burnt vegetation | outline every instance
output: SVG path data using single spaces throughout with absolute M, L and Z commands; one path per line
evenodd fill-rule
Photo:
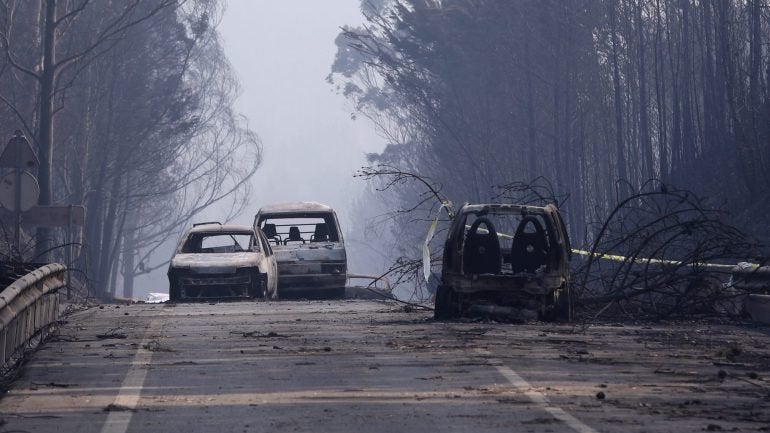
M 371 189 L 388 189 L 361 207 L 412 210 L 377 220 L 376 231 L 391 234 L 394 241 L 380 247 L 405 270 L 420 275 L 406 257 L 416 258 L 441 201 L 481 203 L 495 202 L 554 203 L 562 210 L 574 249 L 589 253 L 572 255 L 575 306 L 583 317 L 658 318 L 737 312 L 724 302 L 766 289 L 730 286 L 732 267 L 742 261 L 762 265 L 767 254 L 762 241 L 770 235 L 770 203 L 766 194 L 770 164 L 770 55 L 766 49 L 770 32 L 770 4 L 765 0 L 731 1 L 609 1 L 385 0 L 360 2 L 365 21 L 361 27 L 345 27 L 337 39 L 338 53 L 328 81 L 353 102 L 359 116 L 369 118 L 390 143 L 383 152 L 369 156 L 373 166 L 397 168 L 441 186 L 439 199 L 421 182 L 404 182 L 407 178 L 383 170 Z
M 411 202 L 389 203 L 389 206 L 400 206 L 393 211 L 382 214 L 368 222 L 367 232 L 376 231 L 375 226 L 386 226 L 389 235 L 397 239 L 404 239 L 408 236 L 409 242 L 399 243 L 393 250 L 394 257 L 382 275 L 388 277 L 394 286 L 403 285 L 415 287 L 408 301 L 421 301 L 430 297 L 435 289 L 436 274 L 431 272 L 432 280 L 426 281 L 424 277 L 424 263 L 421 246 L 425 239 L 426 232 L 413 229 L 417 226 L 426 230 L 433 218 L 437 218 L 440 225 L 436 230 L 438 240 L 433 242 L 434 248 L 429 249 L 429 256 L 431 267 L 441 265 L 442 252 L 434 246 L 440 245 L 440 240 L 445 234 L 447 224 L 454 214 L 453 205 L 442 192 L 442 186 L 426 177 L 390 164 L 377 164 L 361 168 L 354 176 L 365 180 L 378 193 L 409 190 L 415 200 Z M 443 204 L 445 210 L 438 214 Z
M 677 189 L 652 179 L 635 191 L 625 182 L 618 185 L 618 202 L 601 221 L 588 226 L 594 240 L 582 242 L 588 249 L 572 248 L 571 319 L 578 321 L 613 320 L 657 320 L 713 317 L 718 316 L 742 319 L 745 315 L 744 304 L 747 294 L 767 293 L 767 283 L 751 285 L 736 284 L 736 280 L 758 273 L 760 268 L 767 264 L 767 246 L 750 237 L 731 223 L 733 217 L 726 210 L 713 206 L 690 191 Z M 379 185 L 378 191 L 383 192 L 412 183 L 423 189 L 416 204 L 389 214 L 388 218 L 426 228 L 430 223 L 430 218 L 417 216 L 436 214 L 438 204 L 449 204 L 430 179 L 387 165 L 361 168 L 358 176 Z M 541 177 L 529 182 L 518 181 L 490 188 L 496 193 L 489 202 L 523 204 L 537 206 L 564 203 L 569 196 L 556 193 L 547 179 Z M 435 286 L 423 279 L 423 260 L 413 248 L 408 254 L 397 257 L 385 273 L 396 284 L 407 284 L 414 287 L 413 299 L 425 299 L 435 291 Z M 431 267 L 440 267 L 442 254 L 441 242 L 434 242 L 430 255 Z M 452 204 L 445 215 L 438 214 L 436 218 L 444 227 L 453 217 Z
M 86 210 L 84 231 L 74 234 L 77 256 L 67 265 L 76 271 L 72 280 L 81 282 L 89 295 L 104 298 L 116 296 L 133 297 L 134 278 L 167 265 L 168 255 L 157 251 L 167 238 L 176 236 L 205 206 L 226 202 L 235 214 L 243 208 L 249 193 L 248 180 L 261 163 L 261 142 L 231 107 L 239 86 L 224 54 L 216 28 L 223 10 L 223 2 L 204 0 L 153 0 L 116 3 L 104 0 L 50 1 L 0 0 L 0 143 L 3 147 L 16 129 L 22 130 L 41 161 L 35 173 L 40 183 L 40 205 L 83 205 Z M 8 258 L 38 261 L 64 261 L 67 237 L 62 229 L 25 227 L 21 245 L 2 248 Z M 13 233 L 14 223 L 3 220 L 5 231 Z
M 733 225 L 729 214 L 723 210 L 712 207 L 689 191 L 677 189 L 652 180 L 621 199 L 605 220 L 594 227 L 595 239 L 590 245 L 590 250 L 580 251 L 576 260 L 574 285 L 575 301 L 584 318 L 596 318 L 601 315 L 617 318 L 645 318 L 662 319 L 716 315 L 740 316 L 743 312 L 741 306 L 743 299 L 752 290 L 744 290 L 730 283 L 739 262 L 750 262 L 756 266 L 764 265 L 763 246 Z

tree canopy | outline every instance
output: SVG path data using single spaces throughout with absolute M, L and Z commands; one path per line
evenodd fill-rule
M 41 190 L 45 189 L 43 169 L 50 154 L 50 196 L 47 204 L 85 204 L 87 213 L 82 259 L 75 265 L 89 278 L 96 293 L 101 295 L 112 289 L 120 272 L 127 278 L 128 292 L 134 275 L 160 267 L 169 258 L 152 256 L 162 242 L 185 226 L 192 217 L 211 204 L 227 201 L 235 214 L 242 208 L 248 195 L 248 181 L 261 162 L 261 142 L 232 107 L 239 86 L 224 54 L 216 28 L 223 6 L 220 0 L 163 0 L 116 2 L 108 0 L 81 0 L 73 2 L 1 0 L 0 9 L 0 121 L 9 137 L 13 129 L 24 129 L 41 154 Z M 51 111 L 44 110 L 50 97 Z M 53 36 L 46 43 L 45 33 Z
M 769 6 L 766 0 L 727 1 L 659 0 L 522 0 L 387 0 L 379 2 L 362 1 L 363 27 L 345 27 L 337 39 L 338 51 L 329 80 L 378 126 L 392 144 L 370 159 L 421 174 L 435 181 L 453 201 L 489 201 L 495 194 L 493 186 L 545 177 L 557 191 L 570 196 L 564 206 L 576 244 L 591 242 L 591 223 L 601 219 L 617 200 L 653 179 L 693 191 L 732 211 L 737 221 L 758 235 L 767 235 L 769 199 L 766 193 L 770 160 L 770 97 Z M 414 192 L 404 189 L 401 195 L 403 201 L 414 201 Z

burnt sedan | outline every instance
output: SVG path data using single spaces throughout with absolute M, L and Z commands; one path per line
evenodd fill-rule
M 172 258 L 168 271 L 169 301 L 252 298 L 276 299 L 278 295 L 277 286 L 277 266 L 273 252 L 264 234 L 260 231 L 248 226 L 230 225 L 222 225 L 218 223 L 197 224 L 183 234 Z
M 557 208 L 551 204 L 543 207 L 511 204 L 466 204 L 457 213 L 449 229 L 444 249 L 441 283 L 436 290 L 434 316 L 439 320 L 465 316 L 494 316 L 516 321 L 568 319 L 569 315 L 569 262 L 571 252 L 566 228 Z

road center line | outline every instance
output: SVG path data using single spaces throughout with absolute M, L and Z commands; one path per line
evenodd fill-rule
M 153 337 L 158 334 L 162 326 L 162 318 L 167 311 L 164 307 L 158 317 L 152 319 L 149 327 L 145 332 L 131 363 L 117 396 L 111 405 L 109 414 L 100 433 L 125 433 L 128 429 L 133 414 L 139 401 L 150 363 L 154 352 L 148 349 Z
M 524 379 L 508 366 L 504 365 L 501 361 L 491 357 L 491 353 L 485 349 L 475 349 L 479 353 L 488 356 L 489 361 L 506 380 L 515 387 L 520 390 L 534 403 L 557 419 L 565 423 L 572 429 L 580 433 L 596 433 L 598 432 L 582 422 L 561 408 L 554 405 L 550 402 L 545 394 L 536 390 Z

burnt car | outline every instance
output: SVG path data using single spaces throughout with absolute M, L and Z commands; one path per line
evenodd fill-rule
M 297 202 L 266 206 L 261 208 L 255 217 L 254 229 L 261 229 L 272 243 L 272 247 L 275 252 L 279 275 L 279 289 L 282 294 L 289 293 L 312 297 L 344 297 L 347 274 L 347 257 L 342 234 L 336 214 L 331 207 L 316 202 Z
M 260 231 L 246 225 L 222 225 L 218 223 L 197 223 L 182 235 L 168 269 L 169 289 L 169 301 L 252 298 L 276 299 L 278 295 L 277 286 L 277 267 L 274 254 L 265 235 Z
M 465 204 L 458 211 L 449 228 L 444 248 L 441 281 L 436 291 L 434 315 L 437 320 L 444 320 L 464 316 L 481 316 L 504 317 L 512 321 L 551 320 L 569 317 L 569 263 L 571 251 L 566 228 L 557 208 L 551 204 L 543 207 L 509 204 Z

